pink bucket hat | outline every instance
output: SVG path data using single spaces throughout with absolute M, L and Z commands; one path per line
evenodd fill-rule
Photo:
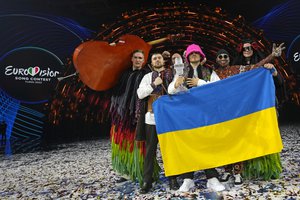
M 200 54 L 201 58 L 202 61 L 205 57 L 206 57 L 199 45 L 193 44 L 192 44 L 188 46 L 186 50 L 186 60 L 189 62 L 188 58 L 191 53 L 194 52 L 198 52 Z

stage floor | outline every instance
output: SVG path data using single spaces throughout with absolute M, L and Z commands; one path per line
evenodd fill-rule
M 127 181 L 117 184 L 118 176 L 112 169 L 111 162 L 111 152 L 109 139 L 105 139 L 56 145 L 55 148 L 41 151 L 36 145 L 31 153 L 11 153 L 4 155 L 2 151 L 0 158 L 0 199 L 237 199 L 290 199 L 288 200 L 300 199 L 300 123 L 287 123 L 280 126 L 284 147 L 281 155 L 283 167 L 283 172 L 278 180 L 265 181 L 253 180 L 249 181 L 245 181 L 243 185 L 239 187 L 232 187 L 232 184 L 228 183 L 226 191 L 215 193 L 206 189 L 206 180 L 203 172 L 197 172 L 195 176 L 196 187 L 189 193 L 180 194 L 174 191 L 169 190 L 167 178 L 161 173 L 159 182 L 154 184 L 154 188 L 148 194 L 144 195 L 139 194 L 139 186 L 137 182 Z

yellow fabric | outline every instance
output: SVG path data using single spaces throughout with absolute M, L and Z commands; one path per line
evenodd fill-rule
M 263 156 L 269 154 L 280 152 L 283 147 L 277 122 L 276 109 L 272 107 L 267 109 L 250 114 L 242 117 L 217 124 L 212 125 L 188 130 L 183 130 L 161 134 L 158 135 L 162 155 L 164 162 L 165 175 L 168 176 L 180 174 L 187 172 L 222 166 L 228 164 L 246 160 L 257 157 Z

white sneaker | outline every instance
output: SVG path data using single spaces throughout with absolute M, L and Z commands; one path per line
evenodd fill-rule
M 215 178 L 212 178 L 208 179 L 207 184 L 207 188 L 210 189 L 211 189 L 218 192 L 218 191 L 222 191 L 225 190 L 225 186 L 224 185 L 220 183 L 218 179 L 214 177 Z
M 178 191 L 183 192 L 188 192 L 191 188 L 195 186 L 194 181 L 191 179 L 184 179 L 184 181 L 182 185 L 181 186 Z
M 235 176 L 234 174 L 234 185 L 237 185 L 235 186 L 240 185 L 243 183 L 243 180 L 240 174 L 236 174 Z

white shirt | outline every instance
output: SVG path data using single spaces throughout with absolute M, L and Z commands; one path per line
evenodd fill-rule
M 137 90 L 137 94 L 139 99 L 143 99 L 150 95 L 153 91 L 154 90 L 151 85 L 152 81 L 152 73 L 154 72 L 151 72 L 145 75 L 144 76 L 140 84 L 138 89 Z M 145 123 L 151 125 L 155 125 L 155 122 L 154 113 L 147 112 L 145 116 Z
M 171 94 L 175 94 L 179 92 L 181 92 L 187 90 L 189 90 L 184 86 L 180 86 L 177 88 L 175 88 L 175 83 L 178 77 L 178 75 L 175 75 L 173 79 L 173 80 L 168 87 L 168 93 Z M 213 72 L 212 70 L 212 73 L 209 81 L 204 81 L 206 80 L 200 79 L 198 80 L 197 87 L 214 82 L 220 80 L 220 79 L 214 70 Z M 195 75 L 195 72 L 194 73 Z

